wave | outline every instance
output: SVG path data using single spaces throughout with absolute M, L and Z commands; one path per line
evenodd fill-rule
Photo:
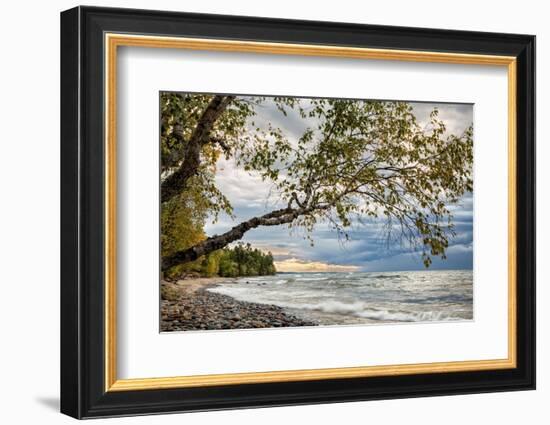
M 385 273 L 371 272 L 369 273 L 307 273 L 300 274 L 282 273 L 274 276 L 248 277 L 239 279 L 237 283 L 222 284 L 207 290 L 232 297 L 243 302 L 277 305 L 312 320 L 318 320 L 323 323 L 332 323 L 407 322 L 450 321 L 464 320 L 472 317 L 473 292 L 472 287 L 472 273 L 442 272 L 393 272 Z
M 436 321 L 451 321 L 462 320 L 464 318 L 452 316 L 440 311 L 410 312 L 393 312 L 381 310 L 382 311 L 376 311 L 360 313 L 359 316 L 373 320 L 388 321 L 411 322 Z
M 374 275 L 368 276 L 368 278 L 377 279 L 399 279 L 404 278 L 407 276 L 397 274 L 393 275 L 389 275 L 381 274 L 379 275 Z
M 329 277 L 297 277 L 296 280 L 301 281 L 307 282 L 308 281 L 325 281 L 329 279 Z
M 289 307 L 334 314 L 351 315 L 372 320 L 399 322 L 439 321 L 445 321 L 462 320 L 462 318 L 450 315 L 440 311 L 408 311 L 375 309 L 362 302 L 346 303 L 332 300 L 313 304 L 287 305 Z

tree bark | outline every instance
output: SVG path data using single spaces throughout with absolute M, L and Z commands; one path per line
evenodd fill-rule
M 262 216 L 250 219 L 239 224 L 223 234 L 210 237 L 190 248 L 175 253 L 162 259 L 162 271 L 165 271 L 177 265 L 193 261 L 202 256 L 222 248 L 233 242 L 242 238 L 247 231 L 262 226 L 273 226 L 283 224 L 290 223 L 301 215 L 306 214 L 314 210 L 304 208 L 294 209 L 289 207 L 282 209 L 276 210 Z
M 215 140 L 210 138 L 210 134 L 216 121 L 223 113 L 231 102 L 234 100 L 235 96 L 224 96 L 216 95 L 211 100 L 203 112 L 189 140 L 185 145 L 183 156 L 183 160 L 179 168 L 162 182 L 161 187 L 161 202 L 163 203 L 168 201 L 183 191 L 186 187 L 188 180 L 197 173 L 201 163 L 201 151 L 204 145 Z

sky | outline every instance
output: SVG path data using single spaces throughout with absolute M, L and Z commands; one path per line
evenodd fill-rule
M 265 251 L 270 251 L 273 255 L 278 272 L 337 272 L 372 271 L 425 270 L 420 253 L 398 242 L 388 243 L 383 230 L 384 219 L 373 220 L 363 224 L 354 222 L 349 234 L 350 240 L 342 242 L 326 223 L 319 223 L 310 235 L 313 241 L 313 247 L 301 229 L 289 229 L 288 225 L 256 228 L 247 232 L 242 241 Z M 257 175 L 251 174 L 236 166 L 233 161 L 222 158 L 217 163 L 216 185 L 230 201 L 234 209 L 234 218 L 222 214 L 214 224 L 210 219 L 205 226 L 207 235 L 220 234 L 244 220 L 261 215 L 280 207 L 270 194 L 271 184 L 263 181 Z M 452 211 L 456 236 L 450 240 L 446 260 L 434 258 L 430 269 L 471 269 L 473 260 L 473 197 L 469 192 L 457 204 L 447 206 Z M 447 133 L 460 135 L 473 123 L 473 105 L 459 104 L 411 103 L 415 116 L 420 124 L 426 123 L 433 108 L 438 107 L 439 117 L 446 123 Z M 306 127 L 317 125 L 311 119 L 307 122 L 296 114 L 289 113 L 285 118 L 269 100 L 258 109 L 254 121 L 257 126 L 269 123 L 283 130 L 291 142 L 299 138 Z

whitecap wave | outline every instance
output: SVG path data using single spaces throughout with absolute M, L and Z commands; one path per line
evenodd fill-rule
M 240 301 L 276 305 L 312 320 L 318 319 L 327 324 L 366 323 L 377 321 L 384 322 L 420 322 L 469 320 L 473 318 L 473 288 L 471 271 L 428 271 L 430 272 L 368 273 L 340 273 L 280 274 L 272 276 L 250 277 L 240 279 L 235 283 L 222 284 L 207 290 L 230 296 Z
M 404 322 L 433 321 L 442 321 L 461 320 L 461 318 L 452 316 L 440 311 L 408 311 L 376 309 L 370 307 L 368 303 L 361 302 L 347 303 L 331 300 L 323 302 L 308 304 L 300 304 L 300 308 L 309 310 L 335 314 L 351 315 L 373 320 Z M 287 307 L 298 307 L 291 305 L 287 305 Z

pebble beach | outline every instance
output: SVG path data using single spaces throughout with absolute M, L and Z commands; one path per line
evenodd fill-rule
M 227 284 L 233 280 L 226 278 L 197 278 L 161 283 L 161 332 L 202 330 L 245 329 L 308 326 L 314 326 L 319 325 L 312 321 L 306 321 L 285 312 L 282 308 L 275 305 L 238 301 L 230 296 L 209 292 L 208 288 L 213 288 L 222 283 Z

